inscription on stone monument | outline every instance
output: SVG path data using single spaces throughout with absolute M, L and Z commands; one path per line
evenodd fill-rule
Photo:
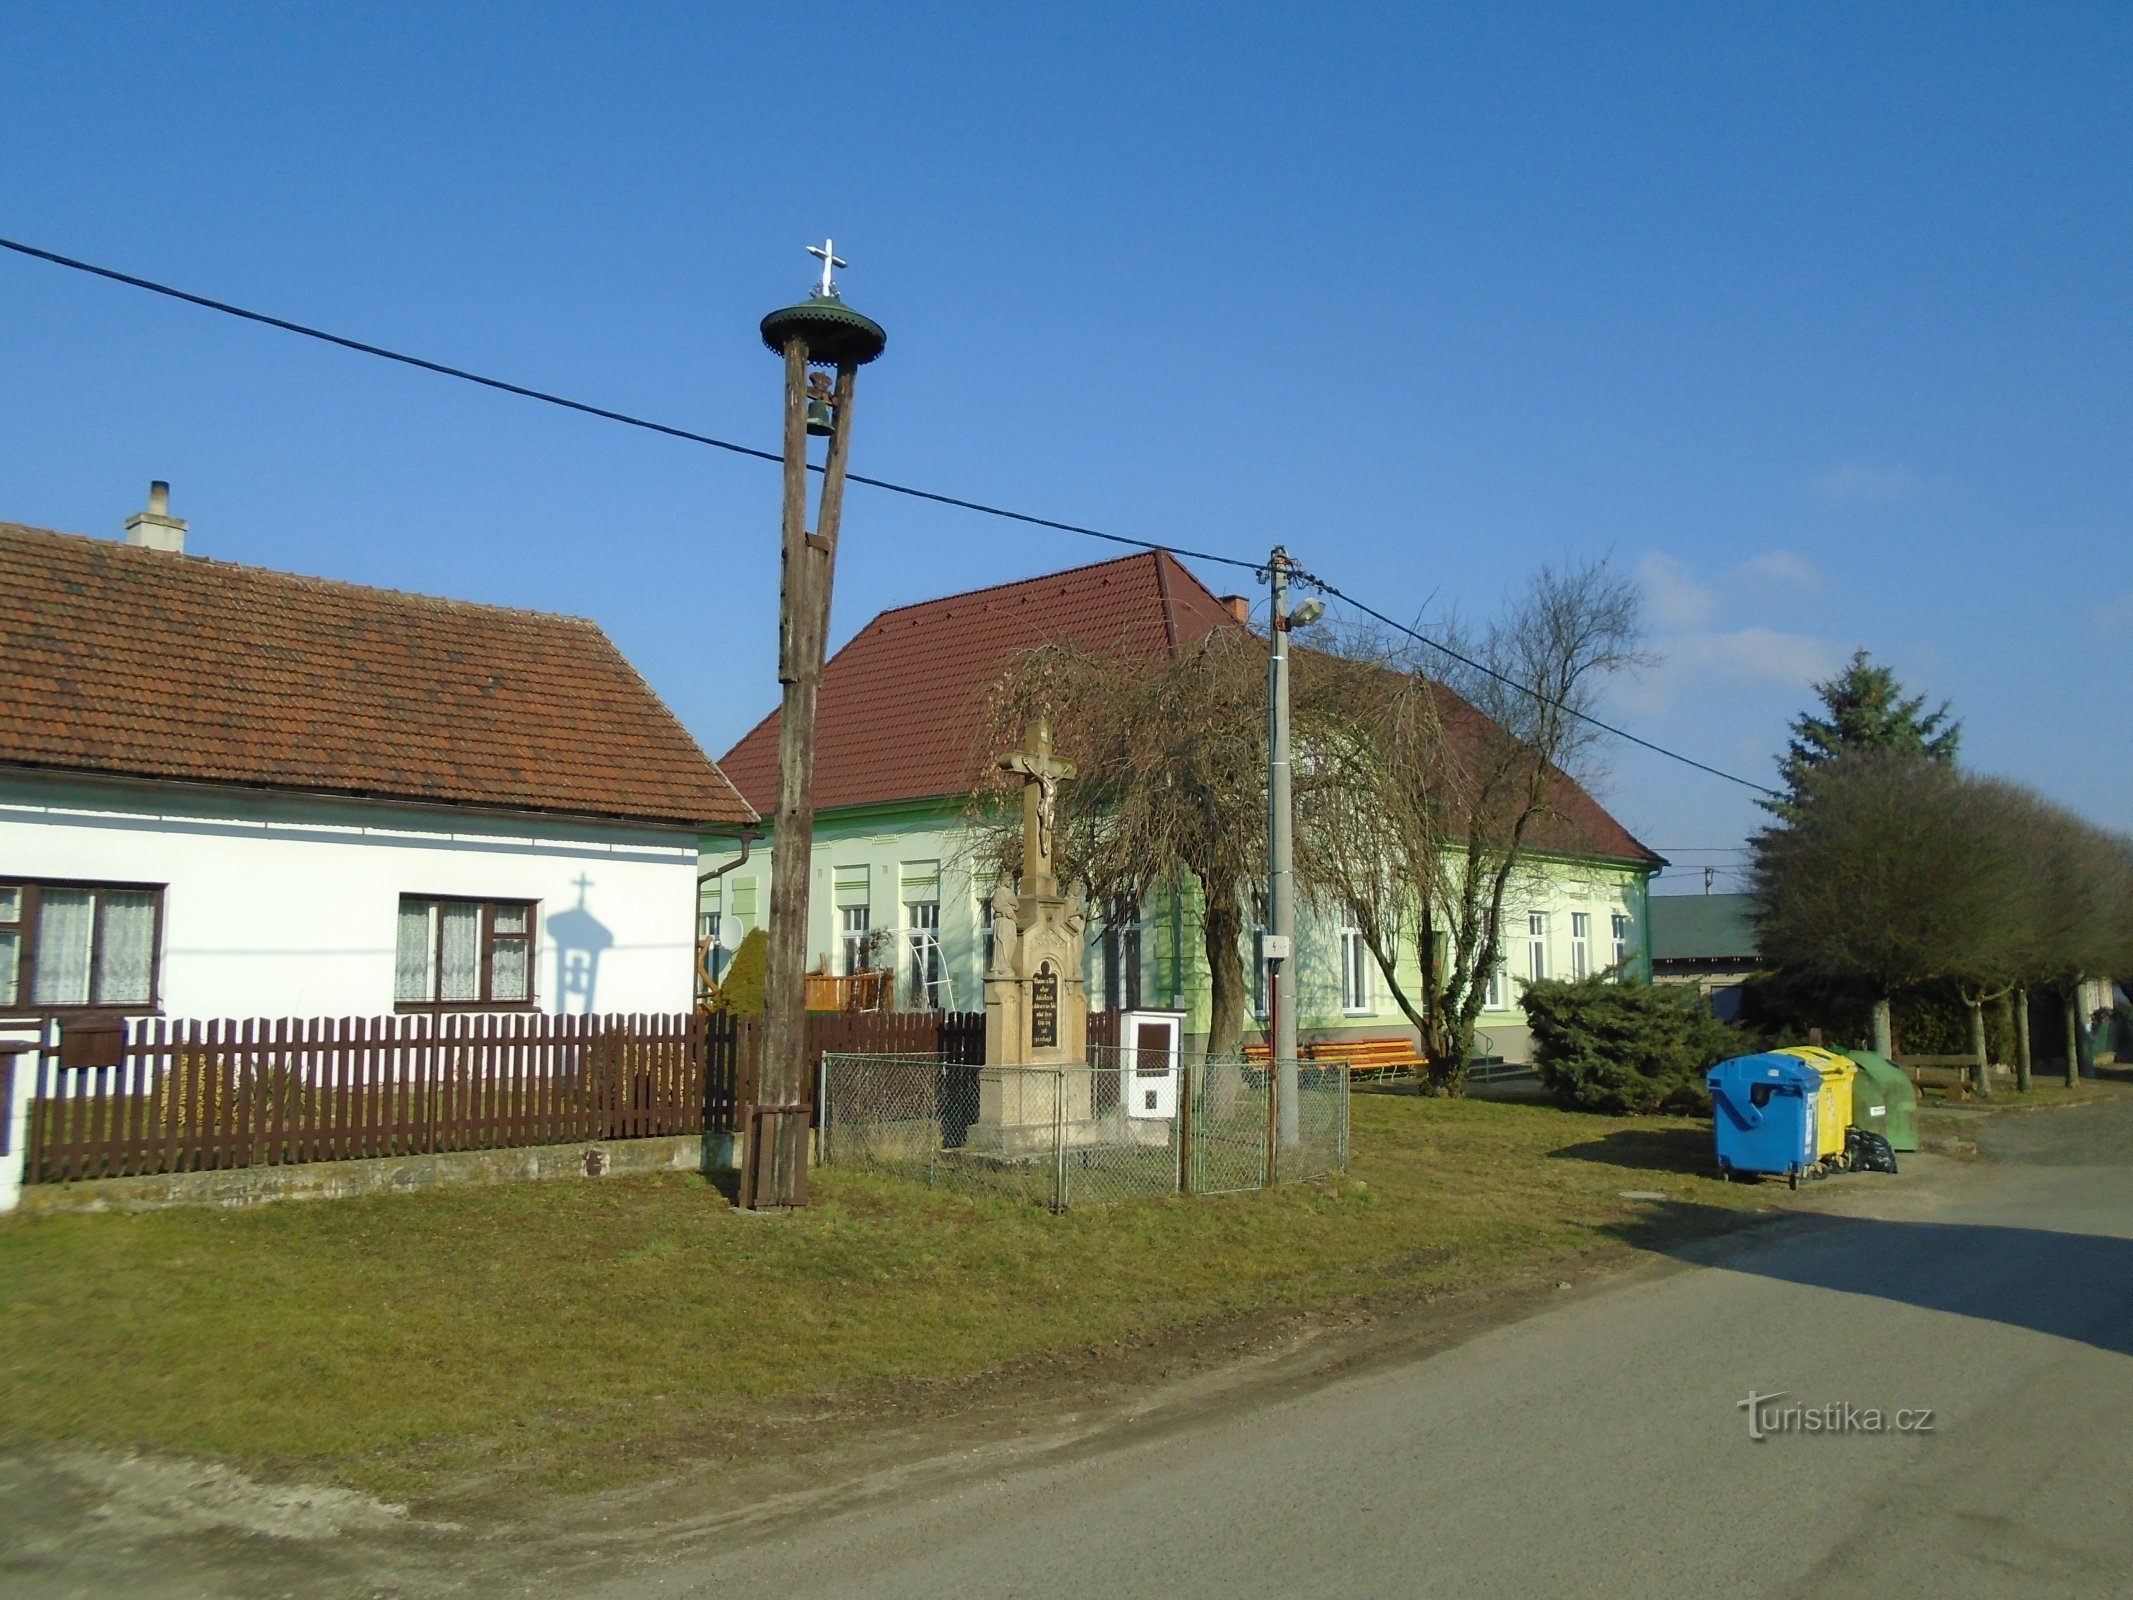
M 1033 1047 L 1056 1047 L 1058 1043 L 1058 979 L 1048 962 L 1031 985 L 1031 1042 Z

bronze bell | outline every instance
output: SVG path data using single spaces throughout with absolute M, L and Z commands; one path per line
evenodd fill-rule
M 828 437 L 833 431 L 834 410 L 827 375 L 820 371 L 810 374 L 805 409 L 805 431 L 810 437 Z

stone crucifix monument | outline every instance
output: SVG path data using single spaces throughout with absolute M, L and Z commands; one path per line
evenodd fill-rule
M 980 1073 L 980 1112 L 967 1137 L 975 1148 L 1005 1154 L 1050 1149 L 1062 1124 L 1085 1126 L 1091 1117 L 1089 1076 L 1084 1072 L 1087 999 L 1082 971 L 1085 910 L 1079 894 L 1061 894 L 1056 865 L 1059 784 L 1075 774 L 1074 764 L 1054 758 L 1049 724 L 1041 719 L 1029 728 L 1024 748 L 1002 757 L 1000 767 L 1022 777 L 1022 866 L 1017 890 L 1001 885 L 993 896 L 993 954 L 984 982 L 986 1021 L 986 1069 Z M 1073 1069 L 1057 1077 L 1011 1069 L 1048 1066 Z

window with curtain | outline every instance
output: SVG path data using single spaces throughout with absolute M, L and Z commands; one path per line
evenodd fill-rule
M 1527 919 L 1528 941 L 1527 980 L 1534 982 L 1546 980 L 1549 975 L 1548 950 L 1548 918 L 1546 912 L 1529 912 Z
M 153 1009 L 157 1002 L 157 976 L 162 888 L 151 886 L 17 880 L 0 884 L 0 1010 L 21 1013 L 86 1008 Z
M 852 976 L 868 969 L 870 950 L 870 908 L 864 904 L 840 907 L 840 937 L 843 975 Z
M 1371 1010 L 1370 955 L 1364 941 L 1357 914 L 1351 907 L 1344 909 L 1340 938 L 1342 1007 L 1352 1014 Z
M 403 895 L 399 906 L 395 968 L 395 1002 L 400 1008 L 521 1006 L 532 1004 L 533 903 Z
M 937 1010 L 942 1008 L 944 983 L 940 938 L 940 907 L 937 900 L 907 902 L 905 912 L 911 983 L 910 993 L 913 1007 L 917 1009 Z
M 1483 1008 L 1488 1011 L 1497 1012 L 1509 1009 L 1508 984 L 1508 963 L 1500 945 L 1488 972 Z

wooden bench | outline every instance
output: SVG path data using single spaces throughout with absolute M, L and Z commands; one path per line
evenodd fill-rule
M 1403 1073 L 1422 1070 L 1426 1063 L 1413 1042 L 1402 1036 L 1352 1039 L 1317 1040 L 1301 1048 L 1304 1058 L 1317 1063 L 1345 1062 L 1351 1081 L 1395 1077 Z
M 1951 1087 L 1962 1093 L 1972 1092 L 1978 1088 L 1979 1063 L 1974 1055 L 1917 1055 L 1905 1053 L 1896 1057 L 1894 1064 L 1908 1075 L 1917 1089 L 1931 1085 Z M 1994 1079 L 2013 1078 L 2013 1069 L 1994 1062 L 1989 1069 Z
M 1392 1077 L 1407 1071 L 1419 1071 L 1426 1063 L 1410 1040 L 1397 1036 L 1380 1038 L 1308 1041 L 1299 1045 L 1299 1057 L 1302 1062 L 1322 1065 L 1345 1064 L 1352 1080 Z M 1271 1046 L 1263 1042 L 1242 1045 L 1243 1058 L 1251 1065 L 1264 1067 L 1271 1061 Z

